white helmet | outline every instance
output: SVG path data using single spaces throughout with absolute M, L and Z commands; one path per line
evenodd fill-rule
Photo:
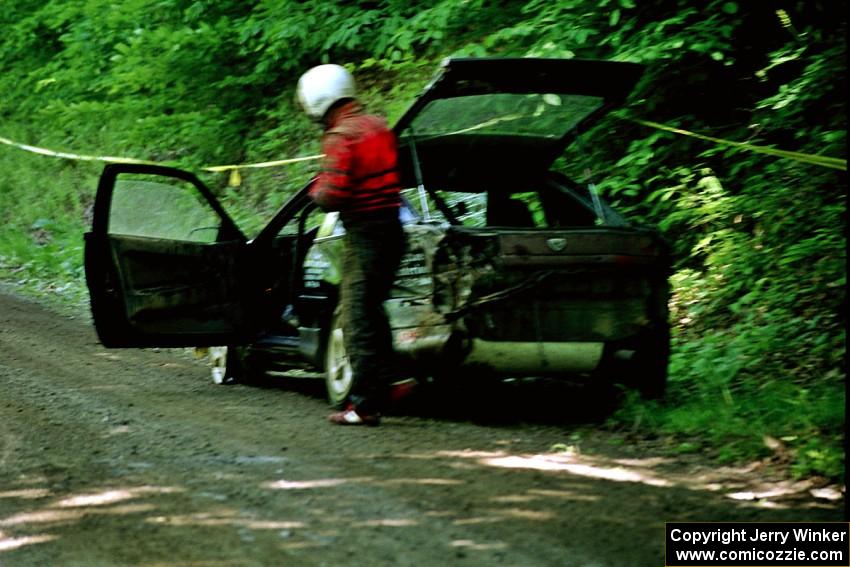
M 315 120 L 321 120 L 330 107 L 336 102 L 343 98 L 356 98 L 356 89 L 353 76 L 344 67 L 334 64 L 325 64 L 311 68 L 300 77 L 297 87 L 297 97 L 299 102 L 308 116 Z

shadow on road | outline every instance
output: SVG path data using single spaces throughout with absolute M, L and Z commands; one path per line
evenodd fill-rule
M 555 425 L 572 425 L 601 423 L 614 412 L 622 401 L 622 390 L 612 385 L 589 385 L 565 380 L 537 378 L 532 379 L 503 380 L 474 376 L 468 376 L 439 382 L 419 382 L 412 394 L 391 408 L 387 413 L 394 415 L 478 423 L 497 426 L 524 423 Z M 266 388 L 287 390 L 321 400 L 326 398 L 324 381 L 319 379 L 294 378 L 275 374 L 256 386 Z

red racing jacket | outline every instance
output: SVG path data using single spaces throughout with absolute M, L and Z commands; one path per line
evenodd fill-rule
M 310 197 L 325 211 L 340 211 L 344 219 L 355 219 L 361 214 L 400 207 L 400 179 L 397 167 L 398 153 L 396 137 L 383 118 L 365 113 L 356 101 L 351 101 L 333 110 L 322 140 L 323 158 L 321 171 L 309 192 Z

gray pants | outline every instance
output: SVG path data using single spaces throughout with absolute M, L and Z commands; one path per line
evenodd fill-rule
M 398 377 L 390 327 L 383 304 L 389 297 L 405 244 L 405 238 L 396 210 L 368 217 L 345 221 L 343 269 L 341 286 L 342 322 L 347 352 L 353 371 L 353 383 L 350 399 L 357 409 L 367 414 L 379 412 L 385 404 L 389 383 Z

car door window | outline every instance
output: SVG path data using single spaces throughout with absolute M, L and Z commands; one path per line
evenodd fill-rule
M 193 185 L 180 179 L 132 174 L 121 174 L 116 180 L 110 209 L 108 233 L 114 234 L 201 243 L 212 243 L 218 241 L 223 221 Z
M 464 192 L 441 191 L 437 192 L 444 205 L 449 208 L 458 222 L 468 226 L 483 226 L 486 207 L 486 195 Z M 401 221 L 405 224 L 422 220 L 435 221 L 441 223 L 449 223 L 449 221 L 441 211 L 439 206 L 430 192 L 423 192 L 416 188 L 407 188 L 402 190 L 402 207 L 400 213 Z

